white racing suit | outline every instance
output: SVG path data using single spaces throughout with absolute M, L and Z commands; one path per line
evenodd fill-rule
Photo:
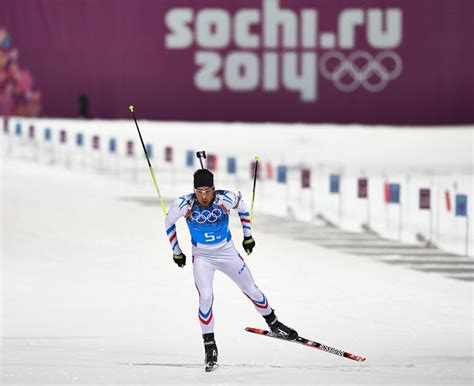
M 193 271 L 195 283 L 199 296 L 199 307 L 198 316 L 203 334 L 214 332 L 214 319 L 212 310 L 213 302 L 213 286 L 214 274 L 217 269 L 230 277 L 253 303 L 257 311 L 264 316 L 271 313 L 271 309 L 265 296 L 255 284 L 251 272 L 243 259 L 235 248 L 229 226 L 229 215 L 231 209 L 236 209 L 242 225 L 244 236 L 251 236 L 251 229 L 248 209 L 240 196 L 230 191 L 218 190 L 214 192 L 214 201 L 207 207 L 200 206 L 194 194 L 190 194 L 180 197 L 173 203 L 166 216 L 165 221 L 166 231 L 174 253 L 178 255 L 182 253 L 178 242 L 175 223 L 184 216 L 191 235 Z

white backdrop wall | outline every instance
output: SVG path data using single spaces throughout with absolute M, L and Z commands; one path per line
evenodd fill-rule
M 217 187 L 242 191 L 246 200 L 250 205 L 252 182 L 249 169 L 255 155 L 259 155 L 262 168 L 255 200 L 255 222 L 258 222 L 258 212 L 273 214 L 283 217 L 292 217 L 305 221 L 315 221 L 322 217 L 344 229 L 363 233 L 361 225 L 366 224 L 383 237 L 410 243 L 416 243 L 418 234 L 443 249 L 461 255 L 466 254 L 466 234 L 468 217 L 454 216 L 456 194 L 466 194 L 468 198 L 468 216 L 472 215 L 474 127 L 442 128 L 403 128 L 321 125 L 284 125 L 228 123 L 197 123 L 138 121 L 145 142 L 153 146 L 152 162 L 162 194 L 168 199 L 190 192 L 192 187 L 192 172 L 200 165 L 194 156 L 194 166 L 186 166 L 186 152 L 203 150 L 218 157 L 216 176 Z M 88 173 L 93 172 L 150 185 L 150 200 L 156 194 L 133 121 L 29 119 L 11 117 L 8 121 L 4 118 L 1 139 L 3 156 L 23 158 L 32 162 L 59 165 Z M 400 204 L 387 204 L 384 200 L 384 186 L 387 182 L 401 184 Z M 432 212 L 419 209 L 419 188 L 430 188 Z M 357 180 L 361 177 L 368 178 L 368 200 L 357 198 Z M 329 194 L 329 174 L 341 174 L 340 194 Z M 288 168 L 286 184 L 276 182 L 276 167 L 285 164 Z M 304 166 L 311 171 L 310 188 L 301 188 L 301 170 Z M 474 253 L 473 228 L 469 223 L 467 252 L 471 257 Z M 235 175 L 227 173 L 227 157 L 236 157 L 237 171 Z M 173 148 L 173 162 L 165 162 L 165 147 Z M 127 155 L 127 141 L 133 141 L 134 155 Z M 110 153 L 109 142 L 113 137 L 116 142 L 116 153 Z M 100 148 L 95 150 L 92 145 L 94 136 L 99 136 Z M 445 196 L 447 190 L 451 200 L 451 211 L 447 210 Z M 76 144 L 77 133 L 83 136 L 82 147 Z M 273 178 L 267 178 L 267 164 L 271 165 Z M 45 140 L 46 128 L 51 132 L 50 141 Z M 66 142 L 61 142 L 61 131 L 66 132 Z

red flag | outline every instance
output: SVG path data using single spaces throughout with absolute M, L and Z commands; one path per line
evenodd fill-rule
M 127 146 L 127 156 L 134 156 L 134 142 L 132 140 L 128 140 L 127 143 L 126 148 Z
M 385 203 L 389 203 L 390 201 L 390 184 L 386 183 L 384 185 L 384 197 Z
M 255 176 L 255 168 L 257 164 L 257 172 L 256 170 L 257 175 L 257 179 L 261 179 L 260 178 L 262 175 L 261 167 L 261 163 L 260 162 L 256 163 L 256 161 L 252 161 L 250 164 L 250 176 L 252 180 Z
M 171 146 L 167 146 L 165 149 L 165 161 L 168 162 L 172 162 L 173 160 L 173 148 Z
M 216 171 L 218 166 L 218 159 L 217 155 L 213 154 L 208 154 L 206 159 L 207 161 L 207 169 L 209 169 L 211 171 Z
M 445 191 L 446 208 L 449 213 L 451 210 L 451 203 L 450 194 L 448 190 Z
M 358 181 L 358 198 L 368 198 L 368 179 L 366 178 L 359 178 Z
M 92 145 L 93 149 L 98 150 L 100 147 L 100 139 L 98 135 L 94 135 L 92 138 Z
M 66 130 L 61 130 L 60 133 L 60 143 L 66 143 L 67 139 L 67 135 Z
M 272 178 L 273 180 L 273 168 L 270 162 L 267 162 L 266 165 L 267 179 L 271 180 Z
M 419 193 L 419 209 L 431 209 L 431 192 L 429 188 L 420 188 Z
M 302 188 L 310 188 L 311 184 L 311 173 L 310 169 L 307 169 L 305 168 L 301 170 L 301 176 Z

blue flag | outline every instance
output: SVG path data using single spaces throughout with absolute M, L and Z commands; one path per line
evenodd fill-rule
M 111 153 L 115 153 L 116 151 L 116 139 L 114 138 L 110 138 L 109 143 L 109 152 Z
M 228 174 L 236 174 L 236 158 L 234 157 L 228 157 L 227 162 L 227 170 Z
M 390 194 L 389 201 L 391 203 L 400 203 L 400 184 L 390 184 L 389 187 Z
M 186 153 L 186 166 L 191 167 L 195 166 L 194 165 L 194 151 L 192 150 L 188 150 Z
M 457 193 L 456 198 L 455 215 L 458 216 L 467 217 L 467 195 L 463 194 L 458 194 Z
M 50 128 L 46 128 L 44 131 L 44 139 L 46 142 L 50 142 L 51 140 L 51 130 Z
M 146 144 L 145 146 L 147 154 L 149 158 L 149 159 L 153 158 L 153 148 L 152 144 Z
M 331 174 L 330 177 L 330 193 L 334 194 L 338 194 L 340 190 L 340 175 L 335 174 Z
M 287 166 L 283 165 L 279 165 L 277 168 L 277 182 L 280 183 L 286 183 L 287 179 Z
M 76 145 L 79 147 L 83 146 L 83 134 L 81 133 L 77 133 L 76 138 Z

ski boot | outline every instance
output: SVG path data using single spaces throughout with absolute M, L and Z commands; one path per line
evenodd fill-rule
M 275 314 L 273 308 L 272 311 L 269 315 L 264 316 L 265 319 L 271 331 L 276 334 L 287 340 L 296 340 L 298 337 L 298 333 L 292 328 L 287 326 L 280 322 Z
M 216 344 L 214 337 L 214 333 L 209 333 L 207 334 L 203 334 L 204 343 L 205 351 L 205 371 L 208 372 L 212 371 L 217 365 L 218 356 L 218 352 Z

